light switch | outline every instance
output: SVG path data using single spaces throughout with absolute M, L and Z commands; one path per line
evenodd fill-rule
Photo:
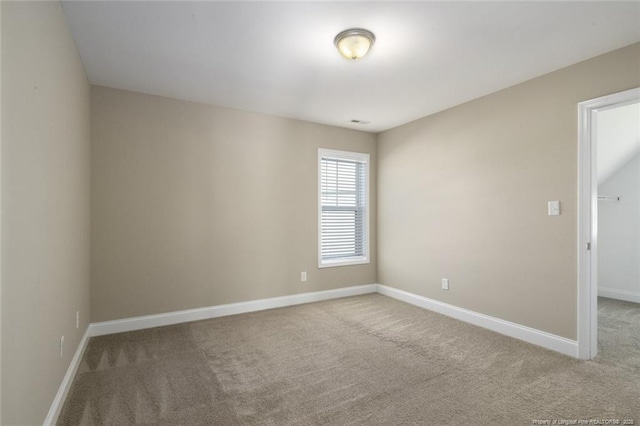
M 449 290 L 449 279 L 443 278 L 441 281 L 442 285 L 442 289 L 445 290 Z
M 549 201 L 548 204 L 548 215 L 551 216 L 555 216 L 560 215 L 560 202 L 558 201 Z

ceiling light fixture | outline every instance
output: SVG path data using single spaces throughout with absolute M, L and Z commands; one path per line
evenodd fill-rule
M 355 28 L 343 31 L 336 36 L 334 40 L 335 45 L 339 51 L 346 59 L 357 60 L 366 55 L 375 42 L 375 37 L 373 33 L 364 29 Z

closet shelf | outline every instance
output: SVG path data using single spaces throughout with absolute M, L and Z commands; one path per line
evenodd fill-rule
M 599 195 L 598 198 L 599 201 L 620 201 L 622 197 L 618 196 L 611 196 Z

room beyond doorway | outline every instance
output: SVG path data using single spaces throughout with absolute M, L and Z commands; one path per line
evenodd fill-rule
M 578 218 L 579 227 L 578 244 L 578 346 L 579 358 L 592 359 L 598 354 L 598 254 L 599 247 L 598 204 L 599 169 L 602 176 L 602 184 L 635 157 L 638 152 L 633 144 L 622 144 L 622 149 L 607 149 L 601 150 L 603 154 L 602 163 L 599 167 L 598 135 L 602 136 L 598 128 L 599 119 L 610 118 L 612 110 L 640 103 L 640 87 L 626 91 L 579 103 L 579 151 L 578 166 L 579 170 L 578 185 L 579 195 Z M 606 201 L 619 202 L 620 196 L 602 194 Z M 633 207 L 634 199 L 630 197 L 628 201 Z M 638 204 L 636 192 L 634 202 Z M 640 272 L 636 262 L 636 270 Z M 637 278 L 636 285 L 640 286 Z

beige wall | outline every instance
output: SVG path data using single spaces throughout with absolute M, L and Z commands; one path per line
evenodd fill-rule
M 380 134 L 378 141 L 378 270 L 380 283 L 568 338 L 576 339 L 577 290 L 577 102 L 640 86 L 640 44 L 635 44 L 473 101 Z M 548 200 L 561 200 L 561 216 L 547 217 Z M 450 278 L 450 291 L 441 291 L 441 278 Z
M 2 211 L 1 207 L 2 203 L 2 160 L 2 107 L 2 102 L 0 101 L 0 424 L 2 420 L 2 374 L 2 324 L 2 264 L 1 260 L 2 252 Z M 2 7 L 0 4 L 0 99 L 2 95 L 2 56 L 1 52 L 2 38 Z
M 314 291 L 376 282 L 376 260 L 375 211 L 371 215 L 371 264 L 317 269 L 317 147 L 366 152 L 372 155 L 372 206 L 376 206 L 375 193 L 376 136 L 372 134 L 136 93 L 92 86 L 92 278 L 91 311 L 94 322 Z M 301 271 L 308 271 L 308 282 L 300 282 Z
M 0 424 L 2 421 L 2 207 L 1 209 L 2 203 L 2 102 L 0 102 Z M 2 5 L 0 5 L 0 100 L 2 97 Z
M 88 323 L 89 315 L 89 191 L 90 165 L 89 122 L 90 88 L 59 2 L 8 2 L 2 1 L 2 10 L 2 249 L 2 425 L 42 424 Z M 81 311 L 81 329 L 75 328 L 75 312 Z M 60 338 L 65 335 L 64 358 L 60 358 Z

